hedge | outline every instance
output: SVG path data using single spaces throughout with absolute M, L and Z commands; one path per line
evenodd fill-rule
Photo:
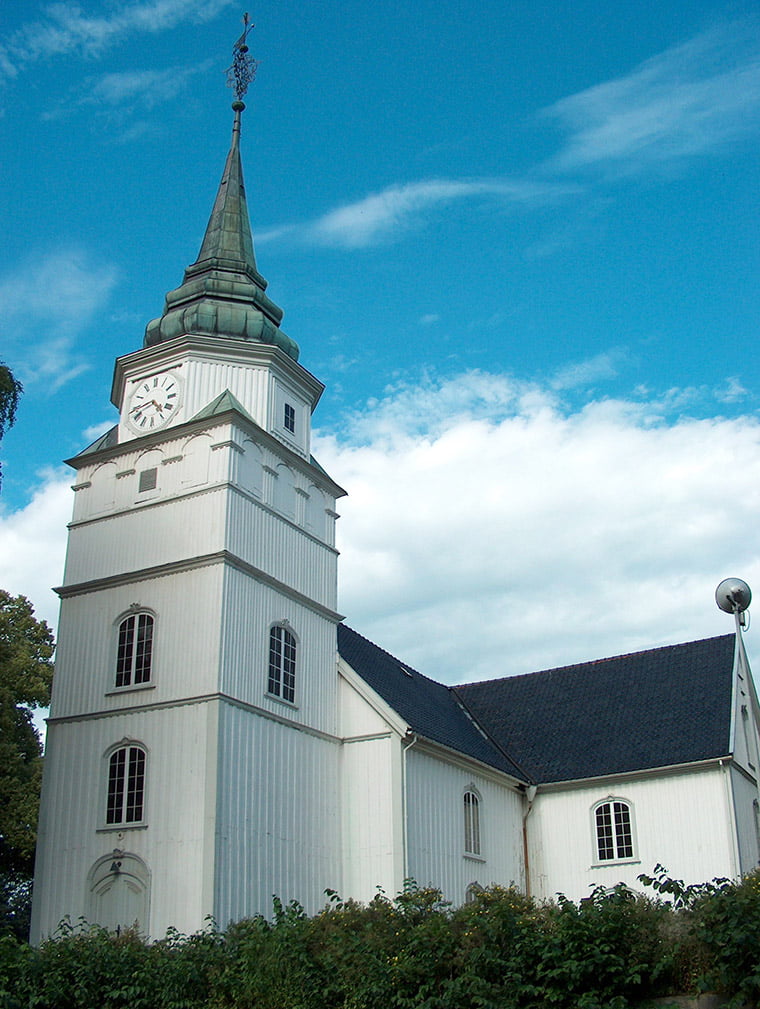
M 409 884 L 393 901 L 380 893 L 367 905 L 342 900 L 329 890 L 325 909 L 309 918 L 297 902 L 283 905 L 275 899 L 272 918 L 256 917 L 219 930 L 213 923 L 193 936 L 170 931 L 162 940 L 148 941 L 131 929 L 116 935 L 99 927 L 63 922 L 55 936 L 34 949 L 10 935 L 0 938 L 0 1005 L 5 1009 L 372 1009 L 624 1009 L 678 992 L 720 991 L 731 1008 L 760 1002 L 760 871 L 735 882 L 723 880 L 688 888 L 658 867 L 653 877 L 641 877 L 655 892 L 650 898 L 620 886 L 608 891 L 598 889 L 577 903 L 561 897 L 551 902 L 535 902 L 513 888 L 490 887 L 465 906 L 452 908 L 436 889 Z

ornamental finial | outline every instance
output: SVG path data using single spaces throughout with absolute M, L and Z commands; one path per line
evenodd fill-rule
M 236 102 L 241 103 L 249 85 L 255 77 L 258 62 L 248 54 L 247 38 L 249 33 L 255 25 L 249 22 L 249 16 L 246 12 L 243 16 L 244 30 L 233 46 L 233 62 L 227 71 L 227 85 L 234 90 Z

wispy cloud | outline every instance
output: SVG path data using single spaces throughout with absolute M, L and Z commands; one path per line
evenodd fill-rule
M 94 115 L 107 120 L 118 128 L 118 138 L 122 141 L 134 141 L 148 132 L 161 130 L 160 122 L 142 120 L 123 127 L 128 119 L 136 113 L 148 112 L 163 103 L 170 101 L 185 90 L 188 83 L 196 76 L 207 73 L 213 61 L 207 60 L 190 66 L 175 66 L 160 70 L 137 70 L 107 73 L 99 76 L 88 77 L 57 102 L 42 113 L 42 118 L 50 120 L 59 119 L 80 108 L 94 109 Z
M 188 80 L 199 74 L 206 74 L 212 62 L 208 60 L 192 66 L 174 66 L 161 71 L 153 70 L 140 70 L 106 74 L 87 83 L 87 95 L 82 97 L 81 104 L 105 104 L 111 106 L 137 103 L 149 108 L 174 97 L 181 92 Z
M 67 247 L 24 263 L 0 277 L 0 314 L 6 325 L 6 343 L 21 365 L 22 376 L 26 382 L 45 377 L 54 390 L 88 368 L 83 356 L 76 351 L 75 338 L 95 316 L 103 310 L 117 281 L 117 271 L 114 266 L 94 261 L 81 249 Z M 40 331 L 47 335 L 40 339 Z
M 611 350 L 579 362 L 574 362 L 560 369 L 551 380 L 551 388 L 558 390 L 566 390 L 589 386 L 598 382 L 613 379 L 618 375 L 621 367 L 626 362 L 627 354 L 622 348 L 612 348 Z
M 257 239 L 259 243 L 287 237 L 310 243 L 352 249 L 366 247 L 391 240 L 412 227 L 421 225 L 431 212 L 457 202 L 480 200 L 497 201 L 502 204 L 534 204 L 560 198 L 577 190 L 575 186 L 523 180 L 495 179 L 443 179 L 421 180 L 391 187 L 330 211 L 318 219 L 303 225 L 281 226 L 262 233 Z
M 0 77 L 14 78 L 36 60 L 74 53 L 96 58 L 110 46 L 134 34 L 161 32 L 172 28 L 184 21 L 204 22 L 213 18 L 221 11 L 231 5 L 232 0 L 146 0 L 141 3 L 130 3 L 116 7 L 110 16 L 89 16 L 76 4 L 53 3 L 46 7 L 44 19 L 28 22 L 0 43 Z
M 733 25 L 703 33 L 644 62 L 625 77 L 603 83 L 561 100 L 544 111 L 569 133 L 563 147 L 547 165 L 552 169 L 565 172 L 588 168 L 604 168 L 620 172 L 631 172 L 709 151 L 756 127 L 760 116 L 760 47 L 756 23 Z

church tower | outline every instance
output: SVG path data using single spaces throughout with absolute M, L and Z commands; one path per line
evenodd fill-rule
M 271 909 L 272 894 L 319 908 L 325 887 L 340 888 L 339 751 L 337 733 L 335 502 L 344 492 L 310 456 L 310 419 L 324 386 L 298 363 L 298 346 L 279 328 L 283 313 L 269 298 L 254 256 L 239 150 L 243 98 L 251 64 L 245 44 L 246 29 L 235 49 L 236 91 L 231 146 L 201 249 L 179 288 L 167 294 L 163 315 L 147 325 L 143 347 L 116 360 L 112 392 L 120 422 L 69 463 L 76 471 L 74 507 L 63 586 L 55 683 L 48 729 L 34 896 L 32 941 L 52 934 L 65 914 L 114 928 L 137 922 L 144 933 L 160 937 L 168 926 L 195 931 L 209 914 L 220 924 Z

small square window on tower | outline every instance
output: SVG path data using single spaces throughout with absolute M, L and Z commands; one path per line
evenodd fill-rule
M 296 416 L 294 407 L 288 403 L 284 403 L 284 428 L 293 435 L 295 432 L 295 428 Z

